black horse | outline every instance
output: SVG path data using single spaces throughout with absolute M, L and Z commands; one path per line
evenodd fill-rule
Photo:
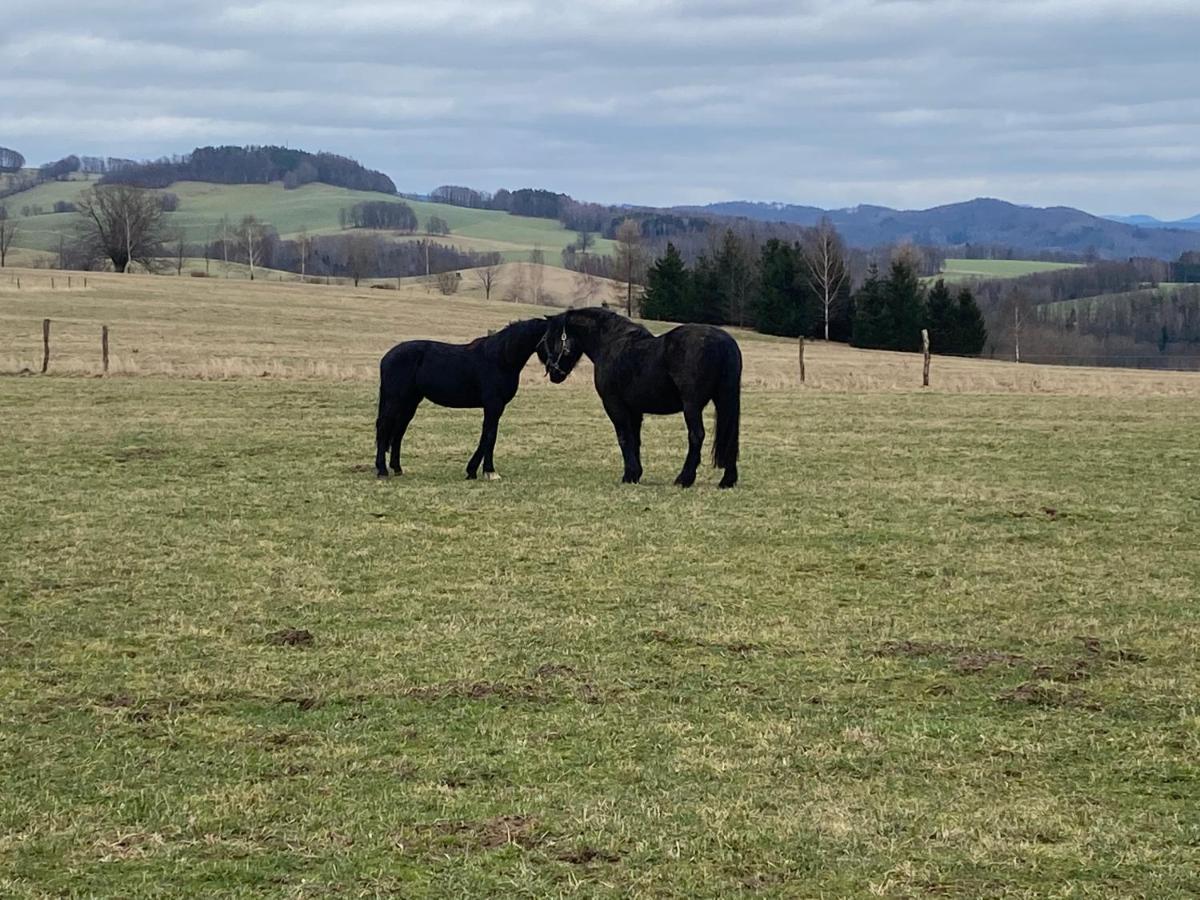
M 494 468 L 493 455 L 499 420 L 505 408 L 517 393 L 520 373 L 545 334 L 545 319 L 535 319 L 515 322 L 494 334 L 460 345 L 425 340 L 409 341 L 396 345 L 381 359 L 379 405 L 376 427 L 376 474 L 382 479 L 389 475 L 384 459 L 390 446 L 390 467 L 397 475 L 401 474 L 400 449 L 405 432 L 419 404 L 426 398 L 441 406 L 456 408 L 483 408 L 484 416 L 480 441 L 466 468 L 467 479 L 475 479 L 481 460 L 485 479 L 499 479 Z
M 704 438 L 703 409 L 712 400 L 716 405 L 717 425 L 712 464 L 725 470 L 718 487 L 727 488 L 736 485 L 738 451 L 742 357 L 736 341 L 726 332 L 711 325 L 683 324 L 658 337 L 642 326 L 604 308 L 570 310 L 548 319 L 543 339 L 537 346 L 538 355 L 553 382 L 562 383 L 583 354 L 593 361 L 595 386 L 613 424 L 624 460 L 623 483 L 639 483 L 643 471 L 640 458 L 641 428 L 644 414 L 684 414 L 689 442 L 687 457 L 674 484 L 688 488 L 694 483 Z

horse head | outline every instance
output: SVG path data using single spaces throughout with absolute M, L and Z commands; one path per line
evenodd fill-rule
M 539 360 L 544 366 L 551 381 L 556 384 L 561 383 L 567 378 L 583 354 L 583 347 L 579 335 L 568 321 L 569 311 L 555 316 L 546 316 L 546 329 L 536 349 Z

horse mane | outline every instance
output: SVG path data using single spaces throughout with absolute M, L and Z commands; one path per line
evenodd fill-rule
M 652 336 L 652 332 L 642 325 L 612 310 L 602 307 L 588 307 L 577 309 L 567 311 L 567 320 L 575 324 L 581 319 L 596 331 L 601 331 L 611 334 L 618 334 L 622 333 L 647 335 Z
M 481 350 L 486 353 L 492 353 L 502 359 L 508 359 L 523 353 L 527 356 L 531 349 L 524 346 L 534 329 L 539 337 L 544 330 L 544 319 L 539 319 L 514 320 L 498 331 L 474 339 L 466 345 L 466 349 L 474 351 Z

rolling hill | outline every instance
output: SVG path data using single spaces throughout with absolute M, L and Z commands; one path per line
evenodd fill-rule
M 727 202 L 677 209 L 811 226 L 828 216 L 851 246 L 866 247 L 907 240 L 935 246 L 960 246 L 967 243 L 1004 245 L 1029 254 L 1040 252 L 1096 253 L 1100 258 L 1121 259 L 1136 256 L 1175 259 L 1183 252 L 1200 249 L 1200 234 L 1177 227 L 1147 228 L 1106 219 L 1069 207 L 1036 208 L 1017 205 L 999 200 L 984 198 L 922 210 L 902 210 L 867 205 L 835 210 L 775 203 Z
M 1170 229 L 1176 229 L 1200 231 L 1200 215 L 1193 216 L 1185 219 L 1169 221 L 1164 221 L 1152 216 L 1140 214 L 1126 216 L 1116 215 L 1105 216 L 1104 218 L 1117 222 L 1145 228 Z
M 178 181 L 166 190 L 179 196 L 179 211 L 167 215 L 169 225 L 182 231 L 189 243 L 215 239 L 223 217 L 235 224 L 249 214 L 274 226 L 282 238 L 294 237 L 305 229 L 310 235 L 340 232 L 339 211 L 360 202 L 384 199 L 384 195 L 314 183 L 286 191 L 281 183 L 236 185 Z M 561 265 L 561 250 L 576 238 L 556 220 L 514 216 L 502 211 L 472 209 L 405 199 L 423 224 L 433 214 L 446 220 L 453 233 L 435 240 L 470 250 L 499 252 L 506 261 L 526 261 L 534 248 L 543 250 L 547 265 Z M 14 245 L 25 250 L 55 251 L 61 235 L 69 238 L 75 222 L 73 213 L 23 215 L 24 208 L 50 210 L 57 201 L 71 202 L 93 182 L 85 177 L 70 181 L 45 183 L 0 201 L 18 218 L 20 230 Z M 596 253 L 612 253 L 612 241 L 597 240 Z M 421 236 L 396 234 L 396 240 L 416 240 Z

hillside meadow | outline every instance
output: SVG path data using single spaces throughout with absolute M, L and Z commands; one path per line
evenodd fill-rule
M 547 265 L 561 266 L 561 251 L 577 237 L 555 220 L 513 216 L 501 211 L 468 209 L 313 183 L 293 190 L 284 190 L 282 183 L 230 185 L 184 181 L 175 183 L 165 190 L 179 196 L 179 210 L 166 216 L 168 226 L 183 233 L 190 243 L 218 240 L 221 220 L 225 216 L 234 228 L 247 214 L 273 226 L 283 239 L 294 238 L 305 230 L 311 235 L 340 233 L 339 211 L 357 203 L 390 200 L 409 204 L 423 227 L 430 216 L 439 216 L 448 223 L 453 233 L 434 239 L 467 250 L 499 252 L 506 261 L 528 260 L 531 250 L 542 249 Z M 19 220 L 20 232 L 14 245 L 27 250 L 55 252 L 61 235 L 71 238 L 76 216 L 66 213 L 21 217 L 22 208 L 38 206 L 50 211 L 56 201 L 73 202 L 93 181 L 80 177 L 70 181 L 50 182 L 1 200 Z M 614 242 L 599 238 L 594 252 L 611 254 Z M 420 236 L 391 235 L 399 240 L 424 239 Z
M 1031 260 L 996 260 L 947 258 L 939 275 L 949 281 L 965 281 L 1002 278 L 1014 278 L 1026 275 L 1069 268 L 1077 268 L 1081 264 L 1069 263 L 1059 263 Z
M 740 486 L 718 492 L 710 470 L 690 492 L 671 487 L 686 445 L 678 417 L 647 420 L 644 485 L 622 487 L 616 440 L 583 370 L 556 388 L 532 366 L 501 424 L 495 483 L 461 480 L 480 425 L 477 411 L 421 408 L 404 443 L 405 477 L 379 481 L 370 474 L 377 357 L 395 341 L 421 336 L 462 341 L 546 309 L 439 295 L 416 281 L 394 290 L 211 279 L 100 275 L 51 289 L 44 271 L 0 274 L 0 481 L 0 859 L 3 896 L 190 896 L 1185 897 L 1197 894 L 1200 627 L 1194 596 L 1200 573 L 1196 488 L 1199 375 L 1023 366 L 934 358 L 932 390 L 920 389 L 920 358 L 810 344 L 808 385 L 795 383 L 795 343 L 738 332 L 746 362 Z M 40 367 L 41 318 L 54 320 L 50 375 L 12 374 Z M 100 325 L 112 328 L 112 374 L 98 378 Z

